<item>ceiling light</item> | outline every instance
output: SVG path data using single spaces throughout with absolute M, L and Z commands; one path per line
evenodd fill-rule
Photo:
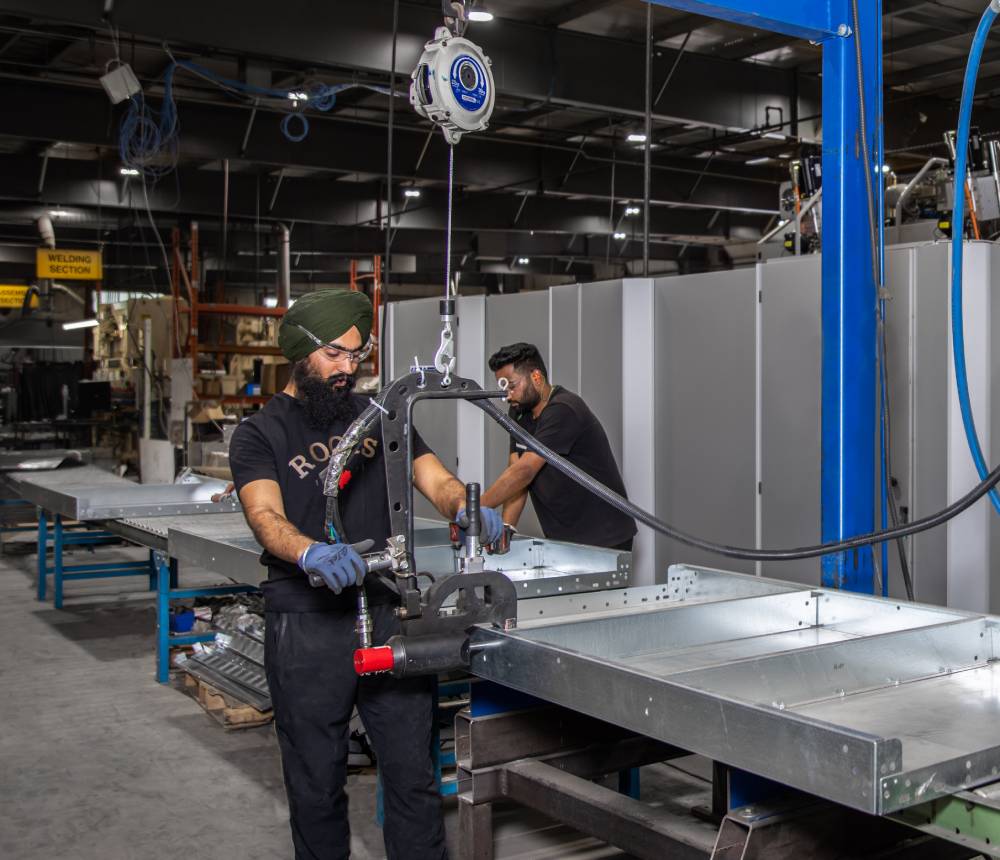
M 421 195 L 421 190 L 414 188 L 406 188 L 404 191 L 404 196 L 408 198 L 419 198 Z
M 641 210 L 639 207 L 631 206 L 627 206 L 625 210 L 625 216 L 632 216 L 640 214 Z
M 73 214 L 70 211 L 57 209 L 58 210 L 49 210 L 48 214 L 52 217 L 58 218 L 65 217 L 69 217 Z
M 621 231 L 613 233 L 613 238 L 617 240 L 624 240 L 626 237 L 626 233 Z
M 767 132 L 763 134 L 763 137 L 767 139 L 778 140 L 785 141 L 787 136 L 779 132 L 771 132 Z
M 626 138 L 628 142 L 633 143 L 645 143 L 648 137 L 643 133 L 630 133 Z
M 140 175 L 140 171 L 138 169 L 129 167 L 121 167 L 119 170 L 120 175 L 125 176 L 136 176 Z
M 771 161 L 771 157 L 758 157 L 746 161 L 745 164 L 751 166 L 755 165 L 759 165 L 767 163 Z
M 277 297 L 273 296 L 266 296 L 263 300 L 263 306 L 269 308 L 273 308 L 277 307 L 278 302 Z
M 97 327 L 100 322 L 96 319 L 88 319 L 84 320 L 64 323 L 62 325 L 63 330 L 71 330 Z
M 307 101 L 309 97 L 306 92 L 298 91 L 294 91 L 287 94 L 288 99 L 294 101 Z
M 516 262 L 521 265 L 528 265 L 530 262 L 530 258 L 526 257 L 519 257 Z
M 478 22 L 488 22 L 494 19 L 493 13 L 483 6 L 477 6 L 468 10 L 467 17 L 469 21 Z

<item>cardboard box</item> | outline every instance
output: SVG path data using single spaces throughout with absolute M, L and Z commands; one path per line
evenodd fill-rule
M 233 396 L 237 394 L 241 380 L 234 376 L 226 376 L 221 378 L 221 392 L 222 396 Z
M 227 420 L 226 416 L 221 406 L 214 404 L 192 404 L 190 417 L 192 422 L 196 424 L 217 422 L 220 423 Z
M 204 379 L 200 380 L 201 394 L 202 398 L 217 397 L 221 397 L 223 393 L 222 388 L 222 382 L 221 378 L 213 378 L 211 379 Z
M 266 396 L 276 394 L 285 388 L 291 376 L 291 366 L 287 361 L 282 359 L 283 363 L 264 364 L 261 369 L 261 393 Z

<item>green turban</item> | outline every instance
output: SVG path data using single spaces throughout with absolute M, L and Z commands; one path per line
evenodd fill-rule
M 330 289 L 309 293 L 296 300 L 292 307 L 285 313 L 278 335 L 278 344 L 284 356 L 294 363 L 309 356 L 318 346 L 299 326 L 306 329 L 324 343 L 328 343 L 344 335 L 354 325 L 360 332 L 362 346 L 369 340 L 374 311 L 371 302 L 364 293 L 340 289 Z

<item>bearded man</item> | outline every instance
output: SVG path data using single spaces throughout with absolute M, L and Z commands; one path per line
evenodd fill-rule
M 605 432 L 599 421 L 580 396 L 548 381 L 545 364 L 536 346 L 525 342 L 504 346 L 489 358 L 489 365 L 498 382 L 506 382 L 511 417 L 538 440 L 600 482 L 622 496 L 626 495 L 625 486 Z M 516 527 L 529 493 L 545 538 L 630 551 L 637 529 L 635 521 L 545 462 L 542 458 L 511 438 L 508 467 L 482 497 L 483 505 L 502 506 L 503 521 Z
M 350 856 L 346 779 L 350 717 L 356 705 L 379 762 L 385 807 L 384 841 L 389 860 L 441 860 L 446 854 L 441 807 L 432 764 L 433 679 L 425 678 L 399 680 L 387 675 L 356 677 L 353 666 L 358 587 L 365 587 L 373 620 L 373 644 L 380 645 L 400 630 L 394 611 L 399 599 L 374 575 L 366 575 L 363 560 L 350 545 L 326 542 L 324 485 L 320 476 L 339 438 L 367 405 L 367 399 L 352 393 L 357 367 L 371 352 L 372 305 L 363 293 L 327 289 L 302 296 L 285 314 L 279 332 L 279 347 L 293 365 L 289 385 L 234 431 L 229 460 L 246 520 L 264 550 L 260 561 L 269 568 L 264 590 L 266 615 L 265 668 L 272 699 L 290 815 L 292 838 L 296 860 L 339 860 Z M 339 497 L 343 524 L 351 541 L 371 540 L 381 550 L 391 533 L 381 431 L 361 442 L 362 462 Z M 447 519 L 461 519 L 466 490 L 414 432 L 413 483 Z M 486 544 L 500 539 L 503 525 L 498 512 L 482 507 L 483 539 Z M 328 588 L 310 587 L 310 574 L 319 574 Z

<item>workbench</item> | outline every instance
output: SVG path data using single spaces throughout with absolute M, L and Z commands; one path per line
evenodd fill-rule
M 46 600 L 48 577 L 52 576 L 55 608 L 62 608 L 66 581 L 123 576 L 146 576 L 157 600 L 156 677 L 163 684 L 169 679 L 169 648 L 212 640 L 213 634 L 169 634 L 170 603 L 177 600 L 255 591 L 268 575 L 260 560 L 261 550 L 233 496 L 214 502 L 210 498 L 224 489 L 226 483 L 212 479 L 190 484 L 137 484 L 90 465 L 44 471 L 7 472 L 2 478 L 14 494 L 38 506 L 38 600 Z M 517 585 L 520 597 L 532 598 L 626 587 L 631 581 L 631 554 L 516 536 L 507 555 L 490 557 L 491 566 L 504 572 Z M 438 576 L 455 574 L 457 569 L 446 522 L 418 518 L 414 520 L 414 551 L 418 568 Z M 121 540 L 147 548 L 150 554 L 147 561 L 113 561 L 82 565 L 67 565 L 63 559 L 66 545 L 98 546 Z M 230 584 L 204 588 L 180 587 L 180 562 L 217 573 L 231 580 Z M 88 530 L 68 530 L 67 520 L 88 524 Z M 52 540 L 54 560 L 50 566 L 44 549 Z
M 255 591 L 254 586 L 244 584 L 180 589 L 177 562 L 169 557 L 166 524 L 190 518 L 211 520 L 241 510 L 234 496 L 212 502 L 212 496 L 223 492 L 227 483 L 212 479 L 180 484 L 138 484 L 91 465 L 39 471 L 34 469 L 4 472 L 2 480 L 13 495 L 37 506 L 38 521 L 37 599 L 46 600 L 48 579 L 52 576 L 54 605 L 57 610 L 63 607 L 65 583 L 76 580 L 137 576 L 148 577 L 149 589 L 157 594 L 157 679 L 165 683 L 169 675 L 169 647 L 213 640 L 214 634 L 171 634 L 169 630 L 170 605 L 172 600 Z M 148 559 L 139 561 L 112 560 L 87 564 L 65 564 L 64 555 L 66 546 L 99 546 L 119 543 L 123 539 L 148 549 Z M 48 563 L 48 548 L 52 544 L 53 564 Z M 68 522 L 83 524 L 84 528 L 67 527 Z
M 1000 820 L 1000 619 L 944 608 L 895 601 L 700 568 L 672 566 L 663 585 L 534 600 L 513 631 L 477 626 L 471 640 L 471 672 L 484 680 L 634 734 L 651 745 L 645 755 L 608 753 L 603 761 L 624 768 L 695 752 L 721 764 L 739 777 L 728 786 L 731 807 L 760 802 L 771 791 L 788 787 L 844 808 L 906 824 L 994 856 Z M 601 801 L 575 777 L 548 765 L 532 767 L 514 761 L 538 746 L 539 727 L 500 718 L 495 700 L 477 708 L 475 686 L 471 708 L 458 721 L 462 830 L 466 857 L 491 840 L 488 803 L 509 798 L 553 814 L 638 856 L 663 856 L 684 828 L 625 798 L 604 799 L 629 826 L 596 833 L 586 822 L 608 822 Z

